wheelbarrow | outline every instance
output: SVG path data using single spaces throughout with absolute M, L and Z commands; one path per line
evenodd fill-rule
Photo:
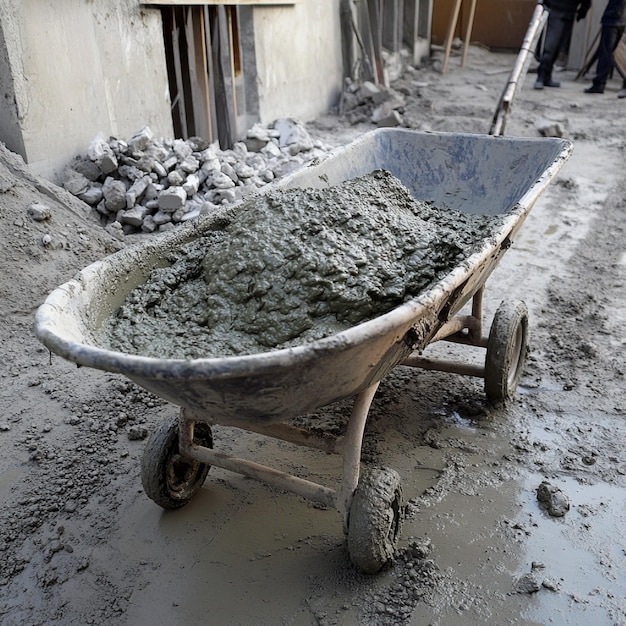
M 146 442 L 142 463 L 142 482 L 147 495 L 165 510 L 184 506 L 202 486 L 211 465 L 245 475 L 334 508 L 341 514 L 351 561 L 364 572 L 377 573 L 395 554 L 403 513 L 401 479 L 395 470 L 381 466 L 361 472 L 361 446 L 369 409 L 381 380 L 396 367 L 413 366 L 484 377 L 487 398 L 498 403 L 511 398 L 520 378 L 527 350 L 528 315 L 524 304 L 504 302 L 497 311 L 488 336 L 483 336 L 482 301 L 485 282 L 509 247 L 534 203 L 570 155 L 572 143 L 561 139 L 524 139 L 465 134 L 422 132 L 403 129 L 381 129 L 370 132 L 318 163 L 303 169 L 277 183 L 282 188 L 323 188 L 380 169 L 388 170 L 406 186 L 415 198 L 468 213 L 502 216 L 500 229 L 425 292 L 387 313 L 336 334 L 300 346 L 254 354 L 186 360 L 148 357 L 113 351 L 108 346 L 103 330 L 131 290 L 145 282 L 153 268 L 162 266 L 169 252 L 205 234 L 224 215 L 198 219 L 96 262 L 53 291 L 36 312 L 35 333 L 51 351 L 79 365 L 120 373 L 148 390 L 180 407 L 180 414 L 154 431 Z M 343 456 L 343 474 L 340 487 L 336 489 L 213 449 L 212 426 L 226 425 Z M 345 434 L 335 438 L 295 426 L 289 420 L 348 397 L 354 400 Z M 421 355 L 426 346 L 441 339 L 485 348 L 485 366 L 424 359 Z M 462 315 L 461 310 L 471 300 L 471 313 Z

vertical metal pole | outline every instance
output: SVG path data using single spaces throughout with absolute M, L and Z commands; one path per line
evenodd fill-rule
M 473 344 L 479 345 L 478 344 L 482 338 L 483 318 L 483 299 L 485 287 L 481 286 L 475 293 L 472 300 L 472 317 L 476 319 L 477 323 L 475 327 L 470 326 L 468 330 L 468 335 Z

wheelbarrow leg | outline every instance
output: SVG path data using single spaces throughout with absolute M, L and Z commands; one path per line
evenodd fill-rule
M 337 500 L 336 506 L 343 519 L 344 531 L 348 531 L 348 518 L 353 495 L 359 482 L 362 444 L 363 436 L 369 410 L 380 381 L 378 381 L 356 396 L 347 428 L 344 441 L 343 460 L 343 480 Z
M 472 299 L 472 312 L 471 314 L 474 319 L 474 323 L 468 330 L 468 334 L 469 342 L 474 345 L 480 345 L 482 340 L 483 326 L 483 300 L 485 288 L 483 284 L 475 293 Z

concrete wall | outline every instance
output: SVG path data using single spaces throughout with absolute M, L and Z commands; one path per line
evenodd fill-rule
M 83 152 L 98 132 L 126 138 L 147 124 L 157 135 L 172 136 L 172 129 L 160 14 L 158 10 L 142 10 L 136 0 L 3 0 L 0 4 L 0 19 L 4 36 L 4 51 L 0 50 L 0 74 L 9 69 L 13 80 L 1 79 L 2 83 L 9 82 L 14 98 L 0 100 L 0 139 L 23 156 L 33 171 L 54 180 L 73 155 Z M 16 117 L 21 129 L 21 146 L 15 130 Z
M 173 137 L 173 131 L 160 9 L 141 7 L 141 0 L 0 0 L 0 139 L 13 151 L 21 154 L 34 172 L 57 182 L 64 167 L 75 155 L 84 153 L 98 132 L 126 139 L 146 124 L 159 136 Z M 343 78 L 339 0 L 304 0 L 292 6 L 241 7 L 244 14 L 243 44 L 250 49 L 244 61 L 246 80 L 254 83 L 246 87 L 249 127 L 256 121 L 266 123 L 288 115 L 308 122 L 338 102 Z
M 299 4 L 283 7 L 254 7 L 254 31 L 259 103 L 259 115 L 261 123 L 268 123 L 279 117 L 295 117 L 307 122 L 327 110 L 338 102 L 343 76 L 339 0 L 305 0 Z

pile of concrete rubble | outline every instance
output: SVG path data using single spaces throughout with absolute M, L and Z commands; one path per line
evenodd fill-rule
M 248 131 L 246 139 L 235 144 L 232 149 L 221 150 L 218 145 L 196 137 L 185 140 L 156 138 L 148 127 L 144 127 L 127 141 L 113 137 L 106 139 L 100 134 L 90 144 L 86 155 L 77 156 L 64 171 L 63 187 L 95 209 L 108 231 L 119 238 L 131 233 L 150 233 L 167 230 L 198 215 L 210 213 L 218 206 L 233 203 L 276 179 L 313 160 L 327 155 L 332 148 L 312 139 L 305 127 L 293 119 L 279 119 L 269 127 L 256 125 Z
M 340 112 L 347 121 L 353 125 L 359 123 L 371 123 L 378 127 L 394 127 L 403 125 L 403 115 L 405 104 L 405 99 L 403 94 L 391 88 L 375 84 L 369 81 L 360 82 L 346 79 L 340 105 Z

